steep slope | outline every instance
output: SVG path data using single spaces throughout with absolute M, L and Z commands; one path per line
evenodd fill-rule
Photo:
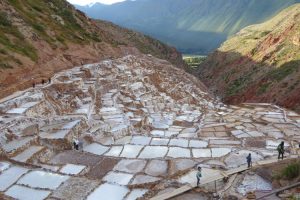
M 178 48 L 181 52 L 188 53 L 199 53 L 206 54 L 215 49 L 230 36 L 245 27 L 251 24 L 263 22 L 273 16 L 281 10 L 299 1 L 299 0 L 216 0 L 140 0 L 136 1 L 126 1 L 111 5 L 95 4 L 92 6 L 76 6 L 81 10 L 93 18 L 109 20 L 119 25 L 139 31 L 159 39 Z
M 84 14 L 77 10 L 70 4 L 63 0 L 5 0 L 0 2 L 0 97 L 5 96 L 19 89 L 23 89 L 30 86 L 34 82 L 39 82 L 43 79 L 47 79 L 55 72 L 83 63 L 89 63 L 98 61 L 102 58 L 123 56 L 129 53 L 149 53 L 161 58 L 166 59 L 178 66 L 184 65 L 180 54 L 174 49 L 144 35 L 118 27 L 108 22 L 91 20 Z
M 198 74 L 201 79 L 215 92 L 220 96 L 224 98 L 226 102 L 239 103 L 246 101 L 251 102 L 271 102 L 300 111 L 300 3 L 286 9 L 270 20 L 264 23 L 247 27 L 223 44 L 217 51 L 210 55 L 206 61 L 200 66 Z

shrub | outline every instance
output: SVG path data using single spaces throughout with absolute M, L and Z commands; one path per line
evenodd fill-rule
M 45 30 L 43 26 L 39 24 L 32 24 L 33 28 L 38 31 L 40 32 L 44 32 L 44 30 Z
M 279 81 L 283 80 L 285 78 L 289 75 L 299 70 L 300 68 L 300 60 L 297 60 L 293 61 L 286 63 L 279 67 L 275 69 L 268 73 L 268 77 L 269 77 L 274 80 Z
M 11 23 L 8 18 L 6 13 L 2 12 L 0 12 L 0 25 L 5 26 L 11 26 Z
M 284 168 L 282 172 L 282 176 L 289 180 L 291 180 L 299 176 L 300 174 L 300 162 L 297 162 L 289 164 L 286 168 Z
M 258 95 L 265 94 L 263 93 L 267 92 L 268 89 L 271 84 L 270 81 L 269 83 L 265 83 L 260 86 L 258 90 Z

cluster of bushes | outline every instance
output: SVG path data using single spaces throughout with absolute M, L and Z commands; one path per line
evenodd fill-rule
M 299 177 L 300 173 L 300 162 L 298 161 L 299 162 L 292 163 L 288 165 L 288 166 L 283 169 L 282 174 L 283 177 L 289 180 L 291 180 L 295 178 Z
M 206 58 L 206 56 L 192 56 L 190 57 L 185 57 L 183 58 L 186 63 L 191 67 L 195 66 L 199 66 Z

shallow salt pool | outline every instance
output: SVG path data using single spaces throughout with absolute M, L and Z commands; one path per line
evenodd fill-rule
M 53 173 L 46 172 L 42 171 L 31 171 L 21 178 L 18 182 L 18 184 L 26 185 L 31 187 L 34 188 L 48 189 L 53 190 L 57 188 L 64 182 L 69 178 L 69 176 L 65 176 Z
M 167 147 L 155 146 L 146 146 L 141 153 L 139 157 L 140 158 L 163 158 L 167 153 L 168 149 Z
M 104 146 L 97 143 L 93 143 L 83 148 L 84 152 L 85 151 L 93 154 L 100 155 L 104 154 L 109 148 L 109 147 Z
M 22 186 L 16 185 L 14 185 L 5 192 L 5 195 L 12 197 L 16 199 L 25 200 L 42 200 L 48 197 L 51 192 L 50 191 L 38 190 Z
M 104 199 L 115 200 L 123 200 L 123 199 L 129 191 L 127 188 L 128 187 L 116 185 L 105 183 L 101 185 L 87 197 L 87 200 L 98 200 L 103 199 L 104 196 L 106 198 Z

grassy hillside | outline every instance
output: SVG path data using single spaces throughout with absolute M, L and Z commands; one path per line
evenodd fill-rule
M 0 81 L 0 97 L 7 95 L 14 91 L 28 87 L 34 82 L 38 82 L 50 76 L 56 72 L 82 63 L 95 62 L 101 59 L 111 57 L 117 57 L 131 53 L 149 53 L 161 58 L 168 60 L 178 66 L 184 65 L 180 54 L 174 49 L 156 40 L 138 33 L 119 27 L 107 22 L 91 20 L 84 14 L 76 9 L 70 4 L 63 0 L 4 0 L 0 2 L 0 70 L 1 74 Z
M 200 66 L 198 74 L 203 81 L 211 87 L 213 91 L 224 98 L 227 102 L 238 103 L 245 101 L 266 102 L 270 102 L 285 106 L 300 111 L 300 16 L 300 3 L 286 9 L 267 22 L 261 24 L 250 26 L 242 30 L 236 35 L 224 43 L 217 51 L 210 55 L 206 61 Z
M 91 7 L 84 7 L 78 6 L 78 8 L 94 18 L 109 20 L 119 25 L 133 29 L 144 33 L 150 35 L 176 47 L 182 52 L 187 53 L 206 54 L 216 48 L 230 36 L 247 26 L 251 24 L 263 22 L 276 14 L 281 10 L 299 1 L 299 0 L 215 0 L 139 0 L 137 1 L 127 1 L 115 4 L 109 6 L 101 4 L 96 4 Z

